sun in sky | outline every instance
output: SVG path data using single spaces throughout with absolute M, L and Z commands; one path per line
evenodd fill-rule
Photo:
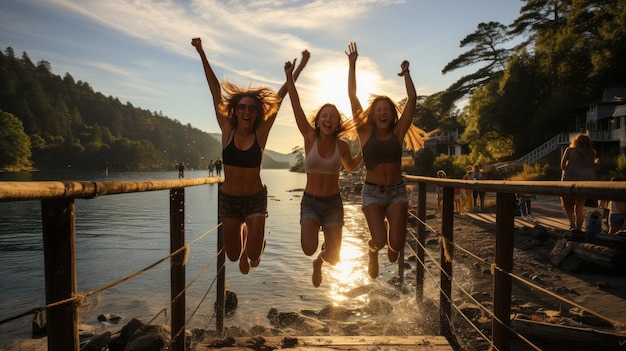
M 348 96 L 348 62 L 347 57 L 343 56 L 344 61 L 334 60 L 330 60 L 316 64 L 308 72 L 303 72 L 302 82 L 298 87 L 305 111 L 315 110 L 327 102 L 336 105 L 340 112 L 344 114 L 347 118 L 352 118 L 352 113 L 350 103 Z M 368 61 L 366 58 L 363 62 L 357 62 L 357 69 L 356 73 L 357 85 L 357 94 L 363 108 L 366 108 L 369 100 L 370 94 L 380 94 L 381 85 L 385 84 L 380 75 Z M 402 88 L 404 83 L 399 83 L 398 87 Z M 308 80 L 305 75 L 309 76 Z

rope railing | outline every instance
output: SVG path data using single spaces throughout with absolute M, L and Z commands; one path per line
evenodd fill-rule
M 440 282 L 449 281 L 491 318 L 493 325 L 491 340 L 483 333 L 476 326 L 451 300 L 451 290 L 437 283 L 433 275 L 426 269 L 425 260 L 421 260 L 415 250 L 408 244 L 409 250 L 417 257 L 418 267 L 416 276 L 420 276 L 419 270 L 425 270 L 427 276 L 433 280 L 440 290 L 440 308 L 445 308 L 441 300 L 445 299 L 473 329 L 489 342 L 492 349 L 505 351 L 510 349 L 510 338 L 506 334 L 515 336 L 533 349 L 542 350 L 511 327 L 509 314 L 504 311 L 510 311 L 510 296 L 508 296 L 508 306 L 504 308 L 497 295 L 494 300 L 494 311 L 479 302 L 464 289 L 454 277 L 446 272 L 442 265 L 452 259 L 452 248 L 460 250 L 473 259 L 490 265 L 495 278 L 493 284 L 505 284 L 503 290 L 510 290 L 510 284 L 513 279 L 534 289 L 587 312 L 612 324 L 617 327 L 619 323 L 601 314 L 549 291 L 510 272 L 499 264 L 505 256 L 506 265 L 511 265 L 513 250 L 511 236 L 514 213 L 510 204 L 516 193 L 529 193 L 541 195 L 584 197 L 592 199 L 626 201 L 626 186 L 615 182 L 596 181 L 590 182 L 563 182 L 481 181 L 469 181 L 426 177 L 404 176 L 407 181 L 417 181 L 420 189 L 425 191 L 427 185 L 444 187 L 442 226 L 443 232 L 439 233 L 425 221 L 425 210 L 419 216 L 419 209 L 426 206 L 425 195 L 419 199 L 418 216 L 410 212 L 408 216 L 418 220 L 418 236 L 412 230 L 408 230 L 416 244 L 432 260 L 440 274 Z M 510 257 L 506 249 L 499 248 L 496 239 L 496 262 L 493 263 L 473 253 L 454 242 L 450 233 L 445 234 L 446 229 L 451 232 L 453 219 L 452 192 L 454 187 L 498 193 L 498 210 L 496 214 L 496 237 L 509 236 L 505 241 L 510 247 Z M 424 242 L 419 240 L 419 230 L 424 231 L 426 227 L 439 238 L 442 264 L 438 263 L 431 251 L 427 250 Z M 441 313 L 443 316 L 441 329 L 450 328 L 451 316 L 446 313 Z M 509 280 L 507 289 L 503 276 Z M 496 304 L 500 305 L 500 310 L 496 312 Z M 424 283 L 418 279 L 417 284 Z M 422 280 L 425 274 L 421 272 Z
M 188 243 L 184 244 L 184 187 L 220 183 L 223 179 L 214 177 L 131 182 L 84 182 L 64 181 L 28 182 L 0 182 L 0 202 L 28 200 L 41 200 L 46 284 L 46 312 L 48 343 L 48 350 L 53 351 L 62 350 L 79 351 L 78 332 L 78 312 L 82 304 L 87 298 L 112 288 L 137 277 L 164 262 L 170 259 L 171 283 L 171 300 L 169 306 L 161 308 L 152 318 L 148 325 L 160 315 L 167 314 L 168 308 L 172 309 L 172 336 L 171 349 L 175 351 L 184 351 L 185 341 L 178 337 L 193 318 L 217 280 L 217 300 L 223 304 L 224 298 L 220 299 L 219 293 L 225 294 L 224 285 L 218 281 L 225 279 L 224 273 L 223 249 L 220 245 L 221 241 L 221 223 Z M 84 293 L 78 293 L 76 285 L 75 228 L 74 222 L 75 210 L 74 198 L 92 199 L 100 196 L 161 190 L 170 190 L 170 239 L 171 251 L 168 255 L 145 267 L 118 280 Z M 217 230 L 218 253 L 192 280 L 189 284 L 185 285 L 184 269 L 191 246 Z M 216 275 L 190 318 L 185 320 L 185 291 L 196 282 L 214 263 L 217 258 L 219 267 Z M 218 306 L 214 312 L 219 322 L 223 317 Z M 4 320 L 12 320 L 20 317 L 12 317 Z
M 451 276 L 447 274 L 441 265 L 437 263 L 430 251 L 418 240 L 413 231 L 409 229 L 408 232 L 415 241 L 416 244 L 421 246 L 438 270 L 448 279 L 472 302 L 477 306 L 491 318 L 501 324 L 513 334 L 526 343 L 527 345 L 535 350 L 542 351 L 539 347 L 497 318 L 492 311 L 477 300 L 467 291 L 462 286 L 458 281 Z M 490 349 L 499 350 L 492 342 L 489 337 L 478 328 L 471 320 L 468 316 L 466 316 L 441 287 L 437 282 L 436 277 L 427 269 L 426 274 L 431 278 L 439 290 L 449 301 L 451 305 L 455 310 L 473 330 L 479 334 L 482 339 L 490 343 Z M 470 251 L 457 244 L 451 242 L 450 244 L 466 253 L 471 257 L 480 262 L 489 263 L 487 259 L 481 258 Z M 434 227 L 428 225 L 413 214 L 409 214 L 422 222 L 434 233 L 442 239 L 443 235 L 437 231 Z M 417 257 L 415 250 L 409 245 L 409 251 Z M 424 268 L 426 263 L 418 259 L 417 260 Z M 446 316 L 451 326 L 452 324 L 448 316 Z
M 453 261 L 455 248 L 482 262 L 488 262 L 456 244 L 451 234 L 453 227 L 452 188 L 457 187 L 498 193 L 498 207 L 496 231 L 496 238 L 503 237 L 502 227 L 508 228 L 509 220 L 512 228 L 513 214 L 507 208 L 514 193 L 529 193 L 543 195 L 584 197 L 593 199 L 626 201 L 626 185 L 621 182 L 547 182 L 471 181 L 424 177 L 406 176 L 407 181 L 419 182 L 421 192 L 425 192 L 425 184 L 444 186 L 444 202 L 441 234 L 427 224 L 421 212 L 425 207 L 425 196 L 420 195 L 418 207 L 418 233 L 417 238 L 412 234 L 419 250 L 424 250 L 440 271 L 440 283 L 427 271 L 428 276 L 434 280 L 440 291 L 440 301 L 442 330 L 449 328 L 451 315 L 449 310 L 450 306 L 460 313 L 459 308 L 452 303 L 451 284 L 455 284 L 463 294 L 475 300 L 454 278 L 450 269 L 444 267 Z M 46 254 L 46 264 L 59 261 L 62 266 L 60 271 L 75 272 L 75 258 L 72 251 L 68 256 L 66 247 L 72 247 L 75 236 L 73 225 L 74 198 L 92 198 L 106 195 L 170 189 L 171 193 L 184 187 L 220 182 L 214 178 L 199 178 L 164 181 L 132 182 L 24 182 L 0 182 L 0 201 L 14 201 L 38 199 L 42 200 L 42 212 L 49 216 L 42 218 L 44 237 L 44 250 Z M 46 305 L 49 321 L 55 321 L 54 329 L 49 331 L 49 350 L 78 350 L 78 343 L 74 341 L 66 342 L 61 338 L 68 333 L 59 332 L 59 326 L 66 329 L 68 324 L 72 325 L 72 332 L 77 334 L 75 322 L 77 310 L 76 302 L 124 282 L 169 259 L 176 265 L 184 266 L 191 245 L 218 229 L 218 247 L 220 247 L 221 228 L 219 224 L 190 243 L 172 247 L 172 252 L 165 258 L 115 282 L 82 294 L 77 293 L 74 286 L 56 286 L 54 277 L 48 280 L 48 274 L 59 274 L 46 268 L 46 290 L 60 289 Z M 214 257 L 218 257 L 217 274 L 189 319 L 178 321 L 174 327 L 174 304 L 178 302 L 186 290 L 199 279 L 214 262 L 215 258 L 187 285 L 182 284 L 170 301 L 173 313 L 172 319 L 173 351 L 182 350 L 178 337 L 193 318 L 217 281 L 218 304 L 220 300 L 220 281 L 223 277 L 225 265 L 220 259 L 225 253 L 220 249 Z M 494 349 L 505 351 L 509 349 L 509 335 L 515 335 L 521 339 L 526 340 L 511 328 L 506 306 L 510 309 L 510 293 L 507 299 L 494 301 L 494 310 L 487 310 L 493 321 L 493 330 L 491 344 Z M 511 273 L 507 266 L 507 260 L 512 260 L 512 242 L 511 247 L 511 257 L 507 258 L 508 253 L 496 251 L 496 262 L 491 264 L 494 274 L 494 284 L 510 288 L 510 280 L 525 281 Z M 439 264 L 420 239 L 426 226 L 439 237 L 442 253 Z M 172 236 L 180 234 L 180 227 L 184 227 L 184 222 L 171 224 Z M 170 206 L 184 206 L 184 195 L 182 201 L 174 196 L 170 196 Z M 565 302 L 584 309 L 601 318 L 602 316 L 563 298 Z M 410 248 L 424 269 L 425 263 L 414 250 Z M 58 235 L 52 240 L 47 233 L 53 228 Z M 529 282 L 524 282 L 538 291 L 546 291 Z M 212 315 L 220 320 L 220 314 L 217 308 Z M 154 318 L 168 311 L 164 306 Z M 181 220 L 172 215 L 170 221 Z M 220 322 L 216 321 L 216 329 L 220 330 Z M 505 206 L 507 210 L 500 210 L 500 206 Z M 557 294 L 550 295 L 562 299 Z M 54 282 L 49 287 L 48 281 Z M 173 211 L 177 216 L 179 211 Z

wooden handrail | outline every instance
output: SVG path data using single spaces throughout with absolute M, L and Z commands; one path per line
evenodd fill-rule
M 94 198 L 103 195 L 129 193 L 164 190 L 198 185 L 218 183 L 222 182 L 222 178 L 216 177 L 208 178 L 193 178 L 170 180 L 162 180 L 131 182 L 99 182 L 77 181 L 29 181 L 25 182 L 9 181 L 0 182 L 0 201 L 3 202 L 21 200 L 37 200 L 59 198 Z

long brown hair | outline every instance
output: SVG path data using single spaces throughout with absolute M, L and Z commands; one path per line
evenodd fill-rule
M 257 107 L 256 118 L 253 127 L 255 131 L 260 123 L 277 114 L 280 106 L 281 99 L 272 89 L 264 87 L 254 88 L 242 89 L 231 83 L 224 81 L 222 84 L 223 93 L 222 94 L 222 101 L 218 108 L 219 113 L 226 117 L 231 118 L 233 124 L 236 129 L 238 122 L 236 115 L 237 106 L 242 98 L 249 97 L 253 99 Z
M 593 146 L 593 143 L 591 139 L 587 134 L 582 133 L 575 136 L 570 143 L 569 148 L 578 148 L 583 150 L 585 155 L 593 162 L 595 158 L 595 150 Z
M 345 115 L 341 113 L 335 105 L 330 103 L 326 103 L 319 108 L 311 118 L 309 118 L 309 123 L 314 127 L 316 135 L 318 136 L 320 135 L 319 118 L 321 111 L 326 107 L 330 107 L 334 109 L 337 113 L 339 117 L 339 127 L 335 130 L 334 135 L 338 138 L 344 137 L 351 140 L 355 140 L 357 135 L 356 132 L 356 125 L 354 122 L 354 120 L 345 118 Z
M 399 108 L 389 97 L 381 95 L 371 95 L 369 105 L 366 110 L 362 112 L 360 120 L 365 124 L 369 124 L 373 128 L 375 128 L 374 115 L 374 107 L 377 102 L 384 101 L 388 103 L 391 109 L 392 118 L 391 129 L 395 128 L 398 120 L 398 116 L 400 112 Z M 424 142 L 428 137 L 428 133 L 412 124 L 404 137 L 405 146 L 407 150 L 411 150 L 415 151 L 424 148 Z

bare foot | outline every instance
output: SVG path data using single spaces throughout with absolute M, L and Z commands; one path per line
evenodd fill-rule
M 372 279 L 377 277 L 379 273 L 378 258 L 378 250 L 374 249 L 371 245 L 371 239 L 368 243 L 369 248 L 368 255 L 369 253 L 368 273 Z
M 239 266 L 241 273 L 245 275 L 249 273 L 250 269 L 250 264 L 248 261 L 247 254 L 246 256 L 245 253 L 241 255 L 239 262 Z
M 260 263 L 261 257 L 260 255 L 259 258 L 256 260 L 251 260 L 250 263 L 251 267 L 255 268 L 256 266 L 257 268 Z M 264 240 L 262 249 L 261 252 L 261 256 L 264 252 L 264 251 L 266 244 L 266 240 Z

